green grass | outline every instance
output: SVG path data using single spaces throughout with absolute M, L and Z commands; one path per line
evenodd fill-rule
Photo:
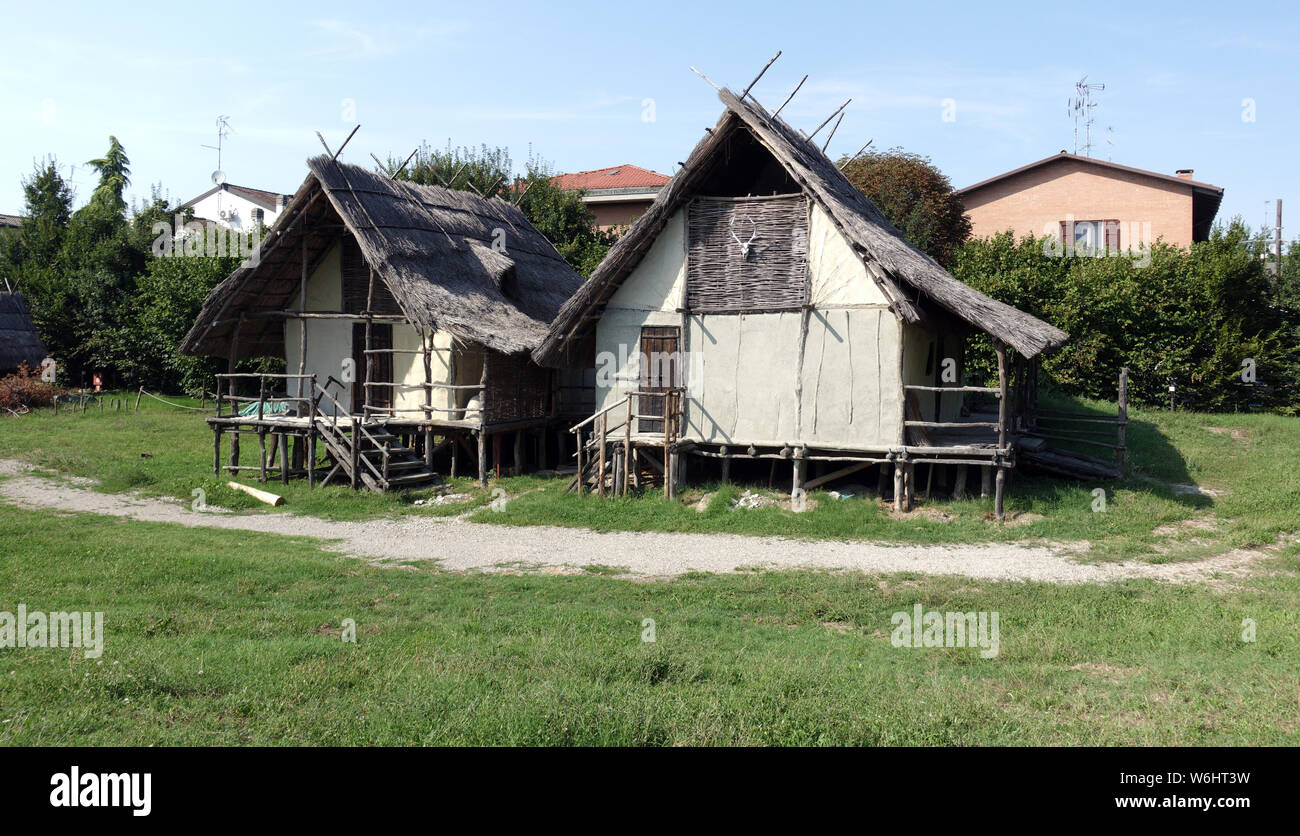
M 75 649 L 0 649 L 0 743 L 12 745 L 379 744 L 958 744 L 1297 744 L 1300 675 L 1294 663 L 1294 637 L 1300 629 L 1300 556 L 1295 548 L 1273 560 L 1280 571 L 1229 590 L 1139 582 L 1070 586 L 984 582 L 947 578 L 804 572 L 690 576 L 671 582 L 641 583 L 605 576 L 606 566 L 575 576 L 452 574 L 430 568 L 382 569 L 325 551 L 302 539 L 0 507 L 0 610 L 104 611 L 106 651 L 95 661 Z M 982 660 L 973 649 L 895 649 L 889 639 L 891 614 L 919 603 L 928 609 L 1000 612 L 1001 655 Z M 355 619 L 358 642 L 344 643 L 338 630 L 346 618 Z M 1241 641 L 1242 619 L 1257 621 L 1257 643 Z M 641 642 L 644 618 L 655 619 L 656 643 Z
M 1037 541 L 1090 543 L 1089 559 L 1188 559 L 1236 547 L 1272 544 L 1281 533 L 1300 531 L 1300 420 L 1277 416 L 1131 410 L 1129 442 L 1134 478 L 1126 482 L 1085 483 L 1034 476 L 1018 470 L 1011 481 L 1007 505 L 1014 525 L 995 522 L 990 499 L 921 501 L 922 512 L 896 520 L 885 506 L 867 497 L 836 501 L 822 491 L 812 491 L 813 509 L 800 515 L 777 507 L 732 511 L 728 505 L 744 486 L 694 485 L 682 500 L 667 501 L 655 490 L 634 498 L 607 500 L 565 493 L 563 480 L 530 477 L 496 480 L 484 491 L 469 479 L 456 479 L 451 489 L 473 496 L 465 505 L 413 507 L 411 503 L 431 492 L 384 495 L 338 487 L 310 490 L 303 479 L 268 486 L 287 498 L 283 510 L 333 519 L 362 519 L 406 513 L 448 515 L 478 508 L 473 520 L 504 525 L 554 524 L 609 530 L 705 532 L 922 543 Z M 256 500 L 225 487 L 226 477 L 211 477 L 211 437 L 200 415 L 145 399 L 140 413 L 50 411 L 0 420 L 0 457 L 20 458 L 65 473 L 99 479 L 101 491 L 133 491 L 190 500 L 195 489 L 204 489 L 208 503 L 239 510 L 264 509 Z M 1043 405 L 1113 415 L 1112 404 L 1057 398 Z M 1213 497 L 1176 494 L 1169 484 L 1195 483 L 1224 493 Z M 494 488 L 503 487 L 513 498 L 500 514 L 485 509 Z M 1211 528 L 1156 534 L 1159 527 L 1195 521 L 1212 521 Z M 1093 512 L 1093 489 L 1106 490 L 1107 512 Z M 708 491 L 714 494 L 703 513 L 697 512 L 695 502 Z M 254 460 L 257 446 L 245 440 L 245 462 Z

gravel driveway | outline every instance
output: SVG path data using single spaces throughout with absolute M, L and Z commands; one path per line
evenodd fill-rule
M 30 476 L 31 466 L 11 460 L 0 460 L 0 488 L 0 498 L 22 507 L 102 514 L 153 522 L 322 538 L 323 547 L 378 563 L 432 560 L 446 570 L 574 572 L 589 564 L 620 568 L 633 577 L 670 577 L 691 571 L 730 572 L 749 567 L 841 569 L 878 573 L 899 572 L 958 575 L 994 580 L 1025 580 L 1067 583 L 1111 581 L 1126 578 L 1150 578 L 1176 582 L 1194 582 L 1249 573 L 1261 553 L 1245 549 L 1194 562 L 1155 564 L 1137 562 L 1084 564 L 1066 557 L 1067 546 L 1024 546 L 1012 544 L 943 545 L 903 545 L 833 541 L 796 541 L 783 538 L 714 534 L 600 532 L 564 527 L 504 527 L 453 518 L 423 517 L 413 514 L 398 519 L 340 522 L 279 512 L 244 514 L 195 511 L 177 502 L 95 492 L 83 481 Z

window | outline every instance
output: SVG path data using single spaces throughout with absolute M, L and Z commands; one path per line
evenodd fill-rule
M 1060 221 L 1061 239 L 1074 254 L 1083 255 L 1103 255 L 1120 251 L 1120 223 L 1118 220 Z
M 252 210 L 252 218 L 255 223 L 260 225 L 264 223 L 265 211 L 259 207 Z

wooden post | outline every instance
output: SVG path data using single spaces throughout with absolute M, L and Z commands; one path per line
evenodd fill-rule
M 991 494 L 992 471 L 992 467 L 988 465 L 981 465 L 981 485 L 980 494 L 981 498 L 986 498 Z
M 598 420 L 598 447 L 597 484 L 598 494 L 602 499 L 605 495 L 605 475 L 607 438 L 606 429 L 606 420 L 608 413 L 602 413 Z
M 229 462 L 229 472 L 237 476 L 240 454 L 240 439 L 238 429 L 234 429 L 231 433 L 231 440 Z
M 1000 451 L 1006 449 L 1010 407 L 1008 393 L 1009 386 L 1006 347 L 1000 341 L 994 340 L 994 347 L 998 362 L 999 382 L 999 409 L 998 446 Z
M 259 449 L 259 482 L 267 482 L 267 452 L 265 440 L 266 434 L 264 430 L 259 427 L 258 433 Z
M 792 502 L 792 510 L 799 512 L 802 510 L 798 503 L 803 492 L 806 479 L 806 471 L 807 459 L 800 457 L 793 459 L 793 471 L 792 492 L 791 496 Z
M 365 316 L 364 341 L 364 353 L 366 373 L 365 382 L 363 386 L 363 417 L 368 418 L 370 411 L 372 385 L 374 381 L 374 355 L 370 353 L 372 346 L 373 299 L 376 277 L 374 269 L 370 268 Z
M 956 465 L 955 479 L 953 487 L 952 496 L 953 500 L 964 500 L 966 495 L 967 465 L 963 464 Z
M 727 445 L 722 445 L 720 449 L 722 470 L 721 480 L 723 484 L 730 484 L 730 458 Z
M 301 241 L 301 264 L 299 313 L 305 312 L 305 288 L 307 280 L 308 265 L 307 254 L 307 235 L 303 234 Z M 307 334 L 306 335 L 307 322 L 305 318 L 299 317 L 298 322 L 300 333 L 298 375 L 304 375 L 306 366 Z M 298 397 L 304 397 L 304 378 L 300 377 L 297 382 L 298 390 Z
M 881 463 L 879 467 L 877 485 L 876 490 L 877 498 L 883 500 L 886 492 L 891 465 L 887 463 Z
M 315 482 L 316 444 L 316 409 L 314 392 L 316 387 L 316 377 L 313 373 L 310 383 L 308 409 L 309 422 L 307 440 L 307 473 L 309 487 L 314 487 Z
M 433 466 L 433 432 L 431 424 L 432 418 L 433 383 L 432 362 L 433 334 L 422 328 L 423 358 L 426 385 L 425 390 L 425 415 L 426 425 L 424 429 L 425 463 L 427 469 L 432 470 Z M 452 389 L 452 406 L 455 406 L 456 394 L 457 390 Z M 454 462 L 456 450 L 453 443 L 451 453 Z M 452 378 L 450 381 L 454 386 L 456 381 Z
M 278 433 L 278 440 L 280 463 L 280 474 L 282 484 L 287 484 L 289 477 L 289 471 L 290 465 L 288 453 L 288 434 L 284 432 Z
M 522 476 L 524 467 L 523 444 L 524 430 L 518 430 L 515 434 L 513 449 L 514 471 L 514 476 Z
M 575 435 L 577 443 L 577 449 L 576 453 L 577 463 L 577 491 L 580 496 L 584 493 L 583 446 L 583 431 L 579 427 Z
M 996 475 L 995 502 L 995 515 L 1001 521 L 1004 517 L 1004 496 L 1006 476 L 1006 468 L 999 464 Z
M 138 411 L 140 407 L 140 402 L 144 390 L 142 385 L 138 390 L 136 399 L 135 404 L 135 409 Z
M 1128 381 L 1129 371 L 1127 367 L 1123 367 L 1120 372 L 1118 387 L 1118 407 L 1116 465 L 1120 479 L 1128 479 L 1128 466 L 1126 440 L 1128 396 Z
M 913 509 L 913 499 L 915 492 L 915 464 L 911 462 L 907 462 L 905 466 L 904 489 L 903 512 L 911 512 Z
M 632 408 L 632 397 L 630 394 L 626 400 L 626 406 L 624 430 L 623 457 L 622 492 L 626 496 L 631 479 L 630 474 L 632 466 L 632 451 L 630 438 L 631 434 Z
M 664 481 L 664 492 L 665 498 L 671 498 L 673 493 L 672 464 L 670 452 L 670 424 L 671 416 L 670 401 L 673 393 L 669 391 L 663 394 L 663 447 Z
M 904 462 L 900 461 L 894 461 L 894 471 L 893 475 L 894 487 L 893 503 L 895 511 L 900 513 L 904 510 L 905 478 L 905 472 L 906 466 Z
M 478 452 L 478 479 L 480 486 L 486 487 L 488 483 L 487 476 L 487 451 L 486 446 L 487 442 L 485 430 L 481 426 L 477 432 Z
M 359 479 L 361 435 L 359 430 L 360 424 L 360 419 L 354 416 L 351 420 L 352 426 L 352 442 L 350 450 L 351 456 L 351 474 L 350 485 L 353 490 L 358 489 Z
M 220 425 L 215 425 L 213 428 L 214 435 L 213 450 L 213 472 L 214 476 L 220 476 L 220 452 L 222 431 Z

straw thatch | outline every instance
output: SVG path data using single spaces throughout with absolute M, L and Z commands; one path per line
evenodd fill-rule
M 405 317 L 419 327 L 444 330 L 463 340 L 509 354 L 529 351 L 538 345 L 559 308 L 583 280 L 517 207 L 499 198 L 485 199 L 469 193 L 391 179 L 386 175 L 319 156 L 308 161 L 310 173 L 261 244 L 259 264 L 239 268 L 209 294 L 197 321 L 181 345 L 182 353 L 244 357 L 283 354 L 283 325 L 255 314 L 296 307 L 305 253 L 310 270 L 344 234 L 354 236 L 367 263 L 393 296 Z M 230 349 L 238 322 L 238 345 Z
M 990 298 L 954 278 L 936 262 L 907 242 L 871 201 L 856 189 L 820 149 L 780 118 L 770 115 L 763 107 L 724 88 L 718 94 L 726 108 L 716 126 L 697 145 L 680 170 L 659 192 L 655 202 L 620 240 L 580 290 L 564 305 L 534 357 L 540 363 L 559 366 L 568 360 L 575 343 L 588 336 L 608 300 L 643 257 L 672 215 L 698 192 L 699 185 L 725 162 L 726 141 L 738 131 L 748 131 L 780 164 L 801 189 L 825 211 L 864 262 L 901 319 L 914 323 L 927 319 L 927 305 L 932 303 L 1030 357 L 1063 344 L 1069 338 L 1064 332 L 1024 312 Z
M 39 336 L 31 319 L 28 307 L 21 293 L 0 291 L 0 373 L 12 372 L 25 362 L 32 371 L 38 370 L 41 362 L 48 352 Z

